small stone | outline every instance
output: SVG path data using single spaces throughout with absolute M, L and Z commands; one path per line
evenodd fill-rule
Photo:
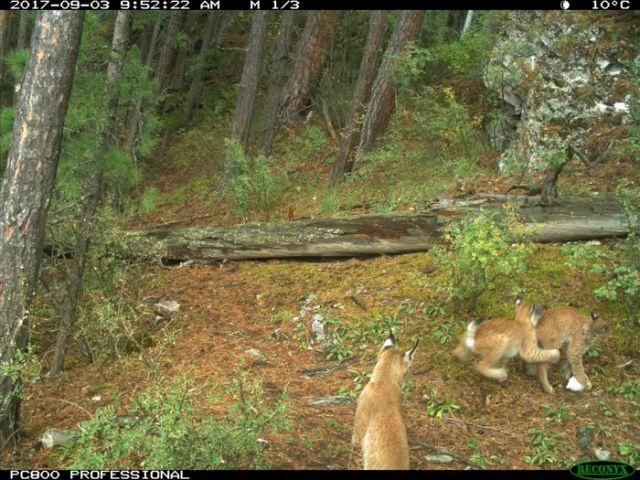
M 96 395 L 91 398 L 91 400 L 95 403 L 97 403 L 101 401 L 102 400 L 102 396 L 100 395 Z
M 255 360 L 261 363 L 267 363 L 267 357 L 260 351 L 256 349 L 252 348 L 251 349 L 247 349 L 244 353 L 248 356 L 252 357 Z
M 271 340 L 277 342 L 281 340 L 282 336 L 282 332 L 281 328 L 277 328 L 271 333 L 270 338 Z
M 578 447 L 582 450 L 586 450 L 593 439 L 594 435 L 593 429 L 589 428 L 585 425 L 578 428 L 576 432 L 576 438 Z
M 268 445 L 268 441 L 265 439 L 261 438 L 257 438 L 256 441 L 263 449 L 267 447 Z
M 312 339 L 313 343 L 324 343 L 326 340 L 326 334 L 324 328 L 324 317 L 320 314 L 314 314 L 312 317 Z
M 180 304 L 176 301 L 172 300 L 168 301 L 159 302 L 154 305 L 154 312 L 158 315 L 165 318 L 170 318 L 179 312 L 180 308 Z
M 610 456 L 611 456 L 611 452 L 605 449 L 600 446 L 596 446 L 593 450 L 595 455 L 597 459 L 602 460 L 609 460 Z
M 453 457 L 449 455 L 443 454 L 441 455 L 427 455 L 424 457 L 426 461 L 430 462 L 439 463 L 450 463 L 453 461 Z
M 52 428 L 45 431 L 45 433 L 38 439 L 41 443 L 44 448 L 50 448 L 61 445 L 65 444 L 76 436 L 76 433 L 70 430 L 65 430 Z

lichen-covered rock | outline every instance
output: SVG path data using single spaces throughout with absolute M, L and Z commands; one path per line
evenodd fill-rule
M 69 430 L 58 429 L 54 428 L 49 428 L 38 438 L 43 448 L 51 448 L 62 445 L 66 444 L 76 436 L 76 432 Z
M 625 134 L 624 125 L 630 122 L 630 109 L 633 80 L 637 77 L 640 66 L 640 57 L 635 57 L 632 28 L 633 12 L 627 12 L 604 15 L 558 11 L 515 11 L 507 20 L 492 53 L 485 77 L 485 84 L 502 99 L 504 118 L 490 125 L 490 131 L 497 146 L 506 148 L 501 158 L 500 168 L 521 165 L 525 160 L 534 168 L 541 168 L 564 154 L 566 147 L 571 145 L 589 159 L 595 159 L 604 153 L 614 139 Z

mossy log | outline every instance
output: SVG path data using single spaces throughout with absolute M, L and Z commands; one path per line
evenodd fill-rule
M 485 196 L 470 200 L 442 200 L 429 206 L 425 212 L 410 214 L 369 215 L 350 218 L 334 218 L 265 223 L 252 223 L 226 227 L 180 228 L 156 228 L 128 233 L 125 239 L 120 239 L 118 249 L 132 255 L 152 255 L 170 262 L 191 260 L 197 263 L 213 263 L 226 260 L 289 258 L 319 258 L 371 256 L 425 251 L 440 242 L 444 226 L 456 219 L 462 219 L 480 208 L 491 209 L 504 202 L 504 196 Z M 551 206 L 541 206 L 533 202 L 521 202 L 517 211 L 526 223 L 535 223 L 537 227 L 530 239 L 536 242 L 564 242 L 626 236 L 629 232 L 628 223 L 619 203 L 612 198 L 569 199 Z

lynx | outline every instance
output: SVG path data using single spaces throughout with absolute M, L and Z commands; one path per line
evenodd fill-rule
M 597 314 L 592 312 L 590 318 L 586 317 L 573 307 L 559 307 L 544 311 L 536 328 L 537 337 L 541 348 L 550 348 L 561 349 L 567 346 L 567 356 L 562 368 L 565 379 L 570 380 L 567 388 L 575 391 L 590 390 L 592 386 L 591 382 L 585 372 L 581 358 L 588 348 L 602 340 L 608 332 L 608 325 Z M 527 364 L 527 374 L 537 373 L 537 377 L 544 391 L 550 394 L 555 393 L 548 380 L 549 363 L 539 363 L 535 365 Z
M 516 299 L 515 320 L 511 321 L 499 318 L 489 320 L 477 319 L 470 323 L 457 348 L 453 351 L 453 355 L 459 360 L 464 360 L 469 351 L 478 354 L 481 358 L 475 367 L 478 372 L 487 377 L 502 382 L 507 379 L 507 372 L 503 365 L 507 360 L 518 355 L 523 359 L 531 363 L 548 362 L 554 363 L 559 360 L 560 352 L 556 349 L 545 350 L 538 347 L 535 328 L 542 314 L 543 309 L 539 304 L 532 305 L 524 302 L 519 298 Z
M 401 387 L 413 360 L 419 342 L 410 350 L 405 352 L 397 348 L 394 337 L 391 333 L 384 342 L 369 382 L 361 392 L 357 404 L 352 442 L 352 455 L 358 447 L 362 451 L 362 466 L 366 469 L 409 469 L 409 449 L 406 431 L 401 412 Z

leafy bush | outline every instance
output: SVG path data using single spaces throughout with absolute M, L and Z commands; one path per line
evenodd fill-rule
M 531 440 L 532 447 L 533 446 L 531 455 L 524 456 L 523 460 L 527 463 L 535 465 L 556 464 L 560 461 L 560 457 L 557 448 L 558 439 L 562 437 L 562 433 L 548 431 L 535 428 L 527 430 Z
M 638 200 L 640 192 L 638 189 L 632 189 L 623 184 L 618 189 L 618 193 L 621 199 L 630 229 L 630 233 L 623 243 L 621 249 L 621 255 L 618 264 L 608 267 L 599 263 L 594 265 L 594 269 L 601 273 L 605 273 L 609 278 L 606 284 L 597 288 L 594 293 L 598 296 L 613 300 L 622 299 L 627 301 L 630 311 L 636 311 L 640 300 L 640 201 Z
M 81 346 L 83 352 L 89 361 L 99 361 L 109 358 L 123 359 L 127 352 L 140 350 L 148 341 L 145 334 L 144 321 L 145 306 L 139 301 L 143 278 L 149 266 L 146 262 L 122 262 L 112 257 L 102 257 L 93 253 L 89 259 L 86 270 L 84 300 L 79 306 L 79 313 L 74 332 L 74 336 Z
M 631 465 L 635 467 L 639 464 L 640 458 L 640 443 L 634 444 L 630 442 L 622 441 L 617 443 L 618 450 L 620 455 Z
M 69 469 L 110 469 L 114 468 L 173 469 L 219 469 L 264 468 L 269 465 L 262 453 L 261 436 L 288 428 L 289 422 L 286 416 L 287 404 L 280 398 L 273 406 L 267 402 L 260 383 L 245 372 L 231 388 L 235 401 L 230 405 L 229 414 L 215 418 L 203 412 L 202 407 L 195 402 L 195 395 L 201 389 L 185 378 L 180 378 L 168 387 L 156 385 L 133 399 L 131 408 L 119 415 L 113 405 L 98 409 L 92 419 L 80 424 L 80 434 L 64 450 L 64 456 L 70 460 Z
M 261 211 L 269 214 L 274 207 L 276 194 L 283 189 L 286 184 L 286 178 L 282 175 L 273 175 L 270 171 L 271 160 L 263 155 L 258 155 L 254 159 L 245 155 L 240 144 L 235 139 L 225 139 L 226 154 L 232 174 L 227 189 L 236 206 L 236 214 L 246 219 L 250 212 Z
M 477 217 L 458 223 L 454 223 L 447 227 L 444 234 L 445 246 L 434 248 L 434 262 L 446 271 L 445 282 L 440 288 L 445 290 L 454 301 L 472 311 L 483 293 L 496 287 L 498 281 L 508 281 L 516 291 L 520 277 L 526 270 L 525 260 L 529 250 L 528 245 L 522 242 L 524 234 L 529 230 L 516 217 L 512 209 L 505 209 L 506 215 L 501 217 L 497 214 L 481 213 Z
M 451 87 L 434 88 L 427 86 L 421 89 L 420 93 L 412 97 L 413 108 L 412 115 L 417 125 L 421 136 L 430 139 L 434 150 L 441 159 L 442 163 L 449 166 L 455 175 L 466 176 L 472 173 L 476 164 L 473 159 L 480 157 L 485 151 L 486 147 L 482 140 L 483 135 L 480 131 L 482 115 L 471 115 L 467 106 L 459 102 L 454 91 Z
M 453 397 L 446 393 L 440 394 L 435 387 L 428 396 L 427 407 L 427 412 L 430 417 L 442 418 L 444 414 L 458 412 L 461 410 L 461 406 L 457 404 Z

